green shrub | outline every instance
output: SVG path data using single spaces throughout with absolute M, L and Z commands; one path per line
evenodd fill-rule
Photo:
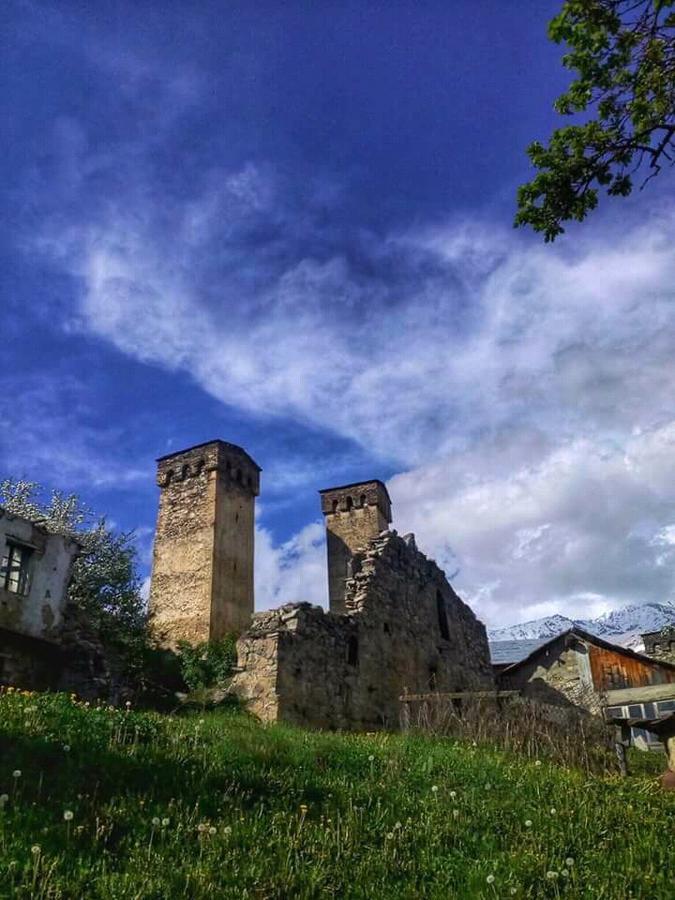
M 193 691 L 205 688 L 225 686 L 231 677 L 237 661 L 236 644 L 236 635 L 227 635 L 219 641 L 202 642 L 194 646 L 185 641 L 179 642 L 178 647 L 181 665 L 181 673 L 186 685 Z

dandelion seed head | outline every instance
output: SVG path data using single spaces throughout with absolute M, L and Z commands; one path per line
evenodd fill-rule
M 431 787 L 431 791 L 434 793 L 438 792 L 438 786 L 436 785 L 432 785 Z
M 152 825 L 156 827 L 160 825 L 160 821 L 159 817 L 153 817 L 151 821 L 152 821 Z
M 524 823 L 526 828 L 531 828 L 533 824 L 532 821 L 532 820 L 527 819 Z
M 451 799 L 455 799 L 457 795 L 456 791 L 452 790 L 449 793 L 449 795 Z
M 553 806 L 550 810 L 550 814 L 553 816 L 557 815 L 557 809 L 554 807 Z
M 571 868 L 574 864 L 574 859 L 570 857 L 569 857 L 565 859 L 565 865 L 569 868 Z
M 69 752 L 71 748 L 70 749 L 70 745 L 66 744 L 64 744 L 63 747 L 64 752 Z
M 21 770 L 17 769 L 13 771 L 12 776 L 15 779 L 19 779 L 22 775 L 22 774 Z
M 161 820 L 161 824 L 163 827 L 167 827 L 170 823 L 170 819 L 165 817 Z
M 554 871 L 548 871 L 546 874 L 546 878 L 549 880 L 553 880 L 557 879 L 558 875 L 558 872 Z
M 452 811 L 453 818 L 458 818 L 460 813 L 459 814 L 459 809 L 455 808 Z
M 487 876 L 486 880 L 488 884 L 493 884 L 495 880 L 495 876 L 492 874 L 491 874 Z
M 211 835 L 215 835 L 217 830 L 216 827 L 212 826 L 210 826 L 208 830 L 209 834 Z
M 39 855 L 41 851 L 41 846 L 36 844 L 31 847 L 31 853 L 35 856 Z
M 68 822 L 72 820 L 74 815 L 72 811 L 70 810 L 65 810 L 63 814 L 63 819 Z
M 232 832 L 232 830 L 231 826 L 226 826 L 223 830 L 225 835 L 230 835 Z
M 390 840 L 394 838 L 394 834 L 391 832 L 390 832 L 386 834 L 386 839 Z
M 9 798 L 8 794 L 4 793 L 0 796 L 0 805 L 4 805 L 8 802 Z
M 538 759 L 535 762 L 535 766 L 538 767 L 539 767 L 542 765 L 542 761 Z
M 569 876 L 569 872 L 568 869 L 564 868 L 563 868 L 560 873 L 563 878 L 567 878 Z
M 374 755 L 369 755 L 368 760 L 370 761 L 368 762 L 373 762 L 375 758 Z

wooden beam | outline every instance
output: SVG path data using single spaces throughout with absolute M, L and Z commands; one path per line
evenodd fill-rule
M 675 683 L 668 684 L 650 685 L 640 687 L 618 689 L 606 691 L 601 697 L 604 706 L 624 705 L 635 703 L 653 702 L 654 701 L 675 699 Z
M 447 693 L 439 692 L 433 692 L 413 694 L 404 694 L 400 696 L 399 701 L 405 702 L 435 699 L 502 699 L 508 697 L 520 696 L 520 690 L 505 690 L 503 691 L 451 692 Z

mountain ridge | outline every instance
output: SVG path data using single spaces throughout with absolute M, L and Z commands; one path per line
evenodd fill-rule
M 572 627 L 578 627 L 596 636 L 606 638 L 616 643 L 636 649 L 643 649 L 641 634 L 659 630 L 668 625 L 675 625 L 675 603 L 668 601 L 664 603 L 650 603 L 629 606 L 610 611 L 594 618 L 584 619 L 573 619 L 561 614 L 556 614 L 501 628 L 488 629 L 488 640 L 494 642 L 552 638 Z

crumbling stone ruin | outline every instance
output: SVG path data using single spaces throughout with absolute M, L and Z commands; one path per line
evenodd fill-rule
M 385 531 L 353 556 L 351 577 L 345 581 L 344 613 L 332 613 L 306 603 L 288 605 L 256 615 L 238 644 L 240 670 L 233 687 L 263 721 L 285 721 L 313 727 L 369 729 L 397 726 L 402 691 L 458 691 L 493 687 L 485 628 L 451 588 L 438 566 L 416 549 L 413 538 Z
M 222 441 L 213 441 L 158 458 L 157 483 L 160 488 L 159 510 L 155 536 L 150 597 L 150 611 L 155 632 L 165 646 L 172 647 L 180 640 L 196 643 L 218 639 L 229 633 L 240 633 L 249 625 L 254 607 L 253 573 L 254 533 L 254 501 L 259 492 L 259 467 L 242 448 Z
M 355 551 L 366 546 L 370 539 L 386 530 L 391 522 L 391 502 L 385 485 L 379 479 L 363 484 L 354 484 L 320 491 L 321 505 L 326 524 L 329 596 L 329 607 L 331 612 L 340 613 L 345 612 L 346 581 L 351 576 L 351 564 Z
M 80 548 L 77 542 L 61 535 L 50 533 L 40 524 L 9 513 L 0 507 L 0 682 L 34 688 L 52 687 L 59 676 L 63 665 L 63 629 L 67 616 L 66 594 L 72 563 Z
M 154 627 L 167 645 L 215 639 L 229 632 L 238 633 L 238 671 L 231 687 L 261 719 L 330 728 L 373 728 L 398 724 L 399 696 L 405 689 L 416 691 L 490 688 L 493 684 L 485 628 L 451 588 L 439 567 L 416 548 L 413 535 L 402 538 L 387 528 L 391 520 L 391 503 L 384 483 L 375 480 L 320 491 L 326 524 L 330 611 L 302 602 L 253 616 L 253 505 L 259 490 L 259 467 L 243 449 L 219 440 L 159 458 L 157 480 L 161 490 L 150 600 Z
M 645 647 L 645 654 L 656 659 L 662 659 L 675 664 L 675 625 L 670 624 L 659 631 L 646 633 L 642 634 Z

